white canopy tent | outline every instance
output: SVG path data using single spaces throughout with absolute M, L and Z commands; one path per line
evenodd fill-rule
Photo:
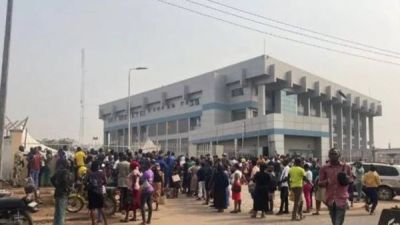
M 159 151 L 160 147 L 155 144 L 154 143 L 150 138 L 147 138 L 145 142 L 144 141 L 144 145 L 143 143 L 140 148 L 143 150 L 143 153 L 148 153 L 154 151 Z
M 29 152 L 31 148 L 40 146 L 41 147 L 43 152 L 41 153 L 45 153 L 45 150 L 49 150 L 51 151 L 53 155 L 57 153 L 57 150 L 54 149 L 46 146 L 42 144 L 30 135 L 29 132 L 28 133 L 26 128 L 23 132 L 22 136 L 21 145 L 25 147 L 25 151 L 24 152 L 25 154 L 29 153 Z

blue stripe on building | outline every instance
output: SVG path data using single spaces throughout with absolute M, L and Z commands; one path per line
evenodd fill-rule
M 302 130 L 289 129 L 277 128 L 272 128 L 274 129 L 269 129 L 257 131 L 247 132 L 244 133 L 244 138 L 248 138 L 260 136 L 267 136 L 276 134 L 285 135 L 299 136 L 314 137 L 329 137 L 329 132 L 312 131 Z M 232 140 L 236 138 L 241 139 L 243 135 L 242 133 L 236 133 L 234 134 L 208 138 L 204 139 L 192 140 L 190 141 L 195 144 L 214 142 L 219 141 L 223 141 Z

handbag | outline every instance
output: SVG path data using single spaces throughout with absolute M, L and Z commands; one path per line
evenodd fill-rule
M 342 166 L 342 171 L 337 174 L 337 178 L 338 182 L 341 186 L 346 186 L 350 184 L 348 183 L 350 183 L 345 170 L 345 165 Z
M 173 175 L 172 178 L 173 183 L 181 181 L 180 180 L 180 176 L 178 175 Z
M 250 181 L 248 185 L 248 189 L 249 193 L 254 193 L 255 189 L 255 183 L 252 181 Z

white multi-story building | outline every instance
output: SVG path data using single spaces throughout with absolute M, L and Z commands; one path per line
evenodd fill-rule
M 268 56 L 263 55 L 258 57 L 159 88 L 135 95 L 131 97 L 131 134 L 132 146 L 137 146 L 138 140 L 142 142 L 148 138 L 160 145 L 162 149 L 173 151 L 177 154 L 186 154 L 194 150 L 196 154 L 215 153 L 216 147 L 231 155 L 284 154 L 297 154 L 307 157 L 317 157 L 323 160 L 327 159 L 328 149 L 335 146 L 343 151 L 343 155 L 348 158 L 360 157 L 370 148 L 374 147 L 373 117 L 382 115 L 382 107 L 379 101 Z M 128 144 L 128 99 L 124 98 L 100 105 L 99 116 L 104 122 L 104 144 L 114 148 L 126 148 Z

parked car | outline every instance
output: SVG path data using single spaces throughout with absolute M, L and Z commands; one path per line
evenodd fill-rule
M 367 163 L 363 162 L 363 167 L 366 173 L 370 170 L 371 165 L 375 166 L 376 170 L 379 175 L 381 179 L 381 184 L 378 188 L 378 198 L 381 200 L 392 200 L 396 195 L 400 195 L 400 165 L 393 165 L 377 163 Z

